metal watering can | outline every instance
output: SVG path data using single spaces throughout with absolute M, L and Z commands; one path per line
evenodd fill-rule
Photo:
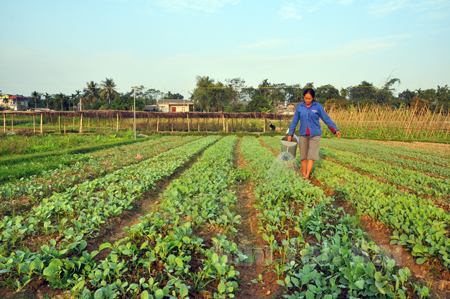
M 288 136 L 285 137 L 281 139 L 281 147 L 280 156 L 281 160 L 285 161 L 289 161 L 290 160 L 295 159 L 296 155 L 298 141 L 297 138 L 296 138 L 292 136 L 291 142 L 287 141 Z

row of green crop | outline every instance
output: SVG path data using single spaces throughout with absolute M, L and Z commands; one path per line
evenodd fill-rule
M 402 156 L 427 162 L 432 163 L 443 166 L 450 166 L 450 153 L 446 153 L 434 152 L 430 150 L 411 148 L 405 146 L 401 146 L 391 145 L 385 143 L 381 144 L 376 142 L 370 142 L 359 140 L 352 140 L 346 139 L 345 142 L 356 145 L 364 147 L 369 147 L 371 148 L 387 154 Z M 422 145 L 426 146 L 427 142 Z M 433 146 L 428 146 L 431 148 Z
M 50 134 L 42 135 L 34 135 L 30 132 L 31 136 L 23 136 L 20 134 L 13 136 L 7 136 L 1 139 L 0 146 L 0 161 L 10 164 L 13 160 L 23 161 L 23 156 L 32 156 L 37 153 L 42 154 L 52 152 L 56 155 L 58 151 L 73 151 L 74 148 L 79 148 L 85 146 L 101 146 L 110 143 L 116 143 L 132 141 L 133 132 L 119 135 L 118 134 L 102 135 L 80 135 L 76 134 L 66 135 L 54 135 Z M 22 157 L 17 157 L 19 155 Z
M 237 201 L 230 187 L 242 175 L 233 168 L 233 148 L 237 141 L 237 137 L 227 137 L 205 151 L 201 159 L 190 169 L 184 172 L 180 178 L 172 182 L 161 197 L 158 210 L 147 214 L 139 223 L 127 228 L 127 237 L 113 244 L 103 243 L 98 250 L 112 249 L 107 256 L 96 263 L 93 259 L 99 252 L 83 252 L 79 258 L 71 258 L 53 257 L 49 263 L 42 261 L 41 257 L 32 260 L 29 256 L 19 261 L 27 272 L 24 276 L 41 277 L 50 283 L 54 288 L 71 288 L 71 294 L 78 298 L 134 298 L 138 295 L 142 298 L 189 298 L 213 284 L 215 291 L 214 298 L 233 297 L 233 292 L 237 289 L 236 277 L 238 273 L 229 262 L 236 256 L 240 261 L 244 258 L 237 249 L 237 245 L 226 240 L 224 236 L 219 235 L 212 239 L 215 248 L 208 248 L 207 244 L 195 234 L 195 230 L 201 230 L 204 225 L 225 231 L 235 231 L 234 225 L 239 223 L 240 215 L 235 215 L 230 211 Z M 16 271 L 7 274 L 18 276 L 17 269 L 11 269 Z
M 417 259 L 417 263 L 421 264 L 430 258 L 437 257 L 441 259 L 445 267 L 450 267 L 450 239 L 445 236 L 448 232 L 446 228 L 450 220 L 450 215 L 441 208 L 437 208 L 431 200 L 418 197 L 413 194 L 409 194 L 399 190 L 394 186 L 381 183 L 364 175 L 359 174 L 335 163 L 328 161 L 323 161 L 322 165 L 314 173 L 313 177 L 317 179 L 327 188 L 333 190 L 356 207 L 360 211 L 376 218 L 387 226 L 393 229 L 392 244 L 402 245 L 407 247 Z
M 0 212 L 9 215 L 14 215 L 18 205 L 27 199 L 28 204 L 37 204 L 42 198 L 50 196 L 53 192 L 61 192 L 83 182 L 103 176 L 125 166 L 145 161 L 163 150 L 168 150 L 184 143 L 198 139 L 194 137 L 179 138 L 171 137 L 163 137 L 157 139 L 149 140 L 145 142 L 107 150 L 88 155 L 88 160 L 83 160 L 69 166 L 62 165 L 56 169 L 43 172 L 39 176 L 35 175 L 27 179 L 23 179 L 14 183 L 6 183 L 0 187 Z M 15 201 L 13 200 L 19 197 L 21 200 Z
M 256 173 L 255 188 L 255 196 L 259 203 L 256 207 L 260 212 L 260 231 L 264 233 L 264 238 L 278 258 L 275 268 L 280 279 L 278 283 L 286 288 L 284 298 L 336 298 L 345 295 L 349 298 L 363 297 L 376 298 L 397 297 L 406 299 L 407 281 L 411 275 L 408 268 L 398 269 L 394 261 L 382 255 L 381 249 L 372 242 L 366 242 L 366 234 L 357 226 L 357 218 L 345 214 L 341 209 L 336 211 L 322 190 L 303 179 L 285 163 L 277 159 L 254 138 L 242 138 L 241 153 Z M 428 292 L 427 287 L 418 290 L 424 293 Z
M 25 216 L 5 217 L 0 222 L 1 233 L 0 238 L 1 243 L 0 252 L 4 257 L 17 248 L 34 241 L 37 237 L 57 235 L 61 242 L 61 246 L 75 246 L 71 250 L 84 246 L 80 242 L 87 243 L 82 239 L 95 234 L 108 218 L 119 215 L 126 209 L 131 209 L 136 198 L 151 188 L 162 178 L 171 174 L 195 155 L 220 138 L 216 136 L 211 136 L 162 153 L 141 163 L 122 168 L 103 177 L 74 186 L 63 193 L 55 193 L 51 197 L 45 198 Z M 73 245 L 75 239 L 78 243 Z
M 450 168 L 436 165 L 426 162 L 413 160 L 389 154 L 389 151 L 381 151 L 377 148 L 376 150 L 372 145 L 374 143 L 356 143 L 345 140 L 346 141 L 331 139 L 322 139 L 322 145 L 336 149 L 348 151 L 352 152 L 377 159 L 383 161 L 411 169 L 445 177 L 450 177 Z
M 144 141 L 146 139 L 141 139 L 139 140 L 124 140 L 116 142 L 97 144 L 91 144 L 66 150 L 50 152 L 39 153 L 9 157 L 2 157 L 0 163 L 2 166 L 0 169 L 0 182 L 4 183 L 10 181 L 16 182 L 19 179 L 41 174 L 44 171 L 55 169 L 61 166 L 71 165 L 77 162 L 84 161 L 90 159 L 85 154 L 115 147 L 137 143 Z
M 322 149 L 321 154 L 335 159 L 344 165 L 347 165 L 354 169 L 361 171 L 369 175 L 377 177 L 378 180 L 400 186 L 406 187 L 417 195 L 421 196 L 425 195 L 432 196 L 438 199 L 447 198 L 450 196 L 450 180 L 448 179 L 444 180 L 439 178 L 431 177 L 421 172 L 400 168 L 394 165 L 360 155 L 349 152 L 330 149 Z
M 149 213 L 137 224 L 128 229 L 128 237 L 112 246 L 106 242 L 100 248 L 112 247 L 113 249 L 109 255 L 92 269 L 96 274 L 96 280 L 86 276 L 80 276 L 71 290 L 72 294 L 84 298 L 101 298 L 112 296 L 133 297 L 139 295 L 143 298 L 192 298 L 201 292 L 210 293 L 213 298 L 233 298 L 238 285 L 236 279 L 239 274 L 232 265 L 234 258 L 241 262 L 245 257 L 238 250 L 237 244 L 227 240 L 225 236 L 219 233 L 211 240 L 214 246 L 210 248 L 196 232 L 211 229 L 224 233 L 236 231 L 235 225 L 239 224 L 240 216 L 233 213 L 232 209 L 237 201 L 232 188 L 240 173 L 233 168 L 233 151 L 237 138 L 230 135 L 208 149 L 198 161 L 177 180 L 173 181 L 161 197 L 161 204 L 156 212 Z M 117 272 L 111 275 L 112 260 L 118 262 L 129 269 L 138 269 L 138 278 L 127 277 L 126 273 Z M 124 283 L 132 287 L 123 289 Z M 126 253 L 123 248 L 131 248 Z

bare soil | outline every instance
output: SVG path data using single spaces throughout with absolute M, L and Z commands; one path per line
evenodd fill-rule
M 240 272 L 239 279 L 239 289 L 235 298 L 281 298 L 283 291 L 281 287 L 276 281 L 278 278 L 271 264 L 272 260 L 272 256 L 270 248 L 258 232 L 258 212 L 254 207 L 255 203 L 253 187 L 254 181 L 250 180 L 242 184 L 238 184 L 237 193 L 238 201 L 236 208 L 241 216 L 241 223 L 237 229 L 239 230 L 234 237 L 234 240 L 238 245 L 241 251 L 248 256 L 254 259 L 248 262 L 242 262 L 236 265 L 236 270 Z M 235 166 L 241 168 L 249 168 L 243 158 L 239 153 L 240 141 L 235 149 Z M 251 281 L 257 279 L 257 284 Z M 258 279 L 261 274 L 262 279 Z

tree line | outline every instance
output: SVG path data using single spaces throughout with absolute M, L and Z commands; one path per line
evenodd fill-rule
M 439 86 L 435 89 L 427 89 L 405 90 L 395 96 L 395 86 L 402 82 L 397 78 L 388 79 L 382 86 L 376 86 L 367 81 L 363 81 L 357 85 L 339 89 L 330 84 L 315 86 L 313 82 L 309 82 L 304 85 L 298 84 L 274 83 L 265 78 L 257 87 L 246 86 L 244 78 L 234 78 L 218 81 L 207 76 L 196 76 L 196 85 L 188 99 L 194 102 L 194 111 L 224 112 L 276 112 L 277 105 L 287 103 L 298 103 L 302 101 L 303 91 L 308 88 L 314 88 L 316 92 L 316 100 L 327 107 L 333 106 L 345 109 L 358 105 L 385 105 L 393 108 L 404 107 L 410 107 L 414 105 L 427 106 L 432 109 L 442 109 L 446 112 L 450 112 L 450 91 L 448 86 Z M 99 84 L 93 81 L 87 82 L 83 91 L 77 90 L 71 94 L 60 93 L 56 94 L 43 93 L 35 91 L 28 97 L 30 108 L 47 108 L 59 111 L 69 111 L 81 109 L 86 110 L 132 110 L 134 101 L 134 91 L 136 96 L 136 110 L 141 111 L 148 105 L 155 105 L 159 99 L 183 99 L 184 95 L 177 93 L 165 92 L 155 89 L 148 89 L 141 85 L 134 90 L 123 93 L 117 92 L 117 86 L 112 78 L 107 78 Z

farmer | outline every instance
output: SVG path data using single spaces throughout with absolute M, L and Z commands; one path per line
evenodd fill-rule
M 319 117 L 329 128 L 334 135 L 335 133 L 340 140 L 341 134 L 335 124 L 326 113 L 322 105 L 314 100 L 315 96 L 315 92 L 313 88 L 308 88 L 303 92 L 304 102 L 299 104 L 296 109 L 295 113 L 288 132 L 288 141 L 292 141 L 292 136 L 299 121 L 300 121 L 300 127 L 299 134 L 300 138 L 299 142 L 301 162 L 303 177 L 308 180 L 315 161 L 319 159 L 319 154 L 320 140 L 322 132 Z

